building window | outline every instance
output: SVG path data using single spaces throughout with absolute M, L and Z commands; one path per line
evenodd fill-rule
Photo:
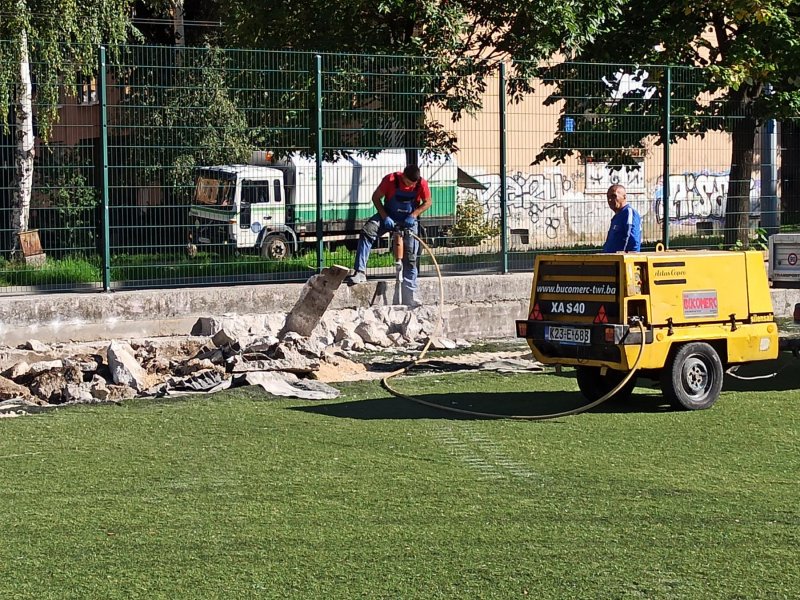
M 77 96 L 77 103 L 80 105 L 93 105 L 98 103 L 98 91 L 96 78 L 82 75 L 78 75 Z

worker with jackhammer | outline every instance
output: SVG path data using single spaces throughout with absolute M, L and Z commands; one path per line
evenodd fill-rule
M 377 239 L 387 233 L 400 230 L 403 234 L 402 283 L 402 303 L 413 307 L 421 305 L 416 296 L 417 286 L 419 242 L 408 233 L 418 235 L 418 217 L 431 207 L 432 203 L 430 190 L 427 181 L 421 177 L 419 168 L 415 165 L 409 165 L 401 172 L 391 173 L 385 176 L 372 196 L 372 201 L 378 211 L 364 225 L 361 231 L 356 253 L 354 273 L 347 281 L 351 284 L 358 284 L 366 282 L 366 265 L 372 246 Z

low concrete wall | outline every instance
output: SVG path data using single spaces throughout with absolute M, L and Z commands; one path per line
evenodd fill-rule
M 199 317 L 285 312 L 293 306 L 300 294 L 303 284 L 264 285 L 133 291 L 106 293 L 83 293 L 9 297 L 0 298 L 0 343 L 12 346 L 33 338 L 45 342 L 89 341 L 117 338 L 136 338 L 190 334 L 193 326 Z M 514 319 L 524 318 L 527 313 L 531 275 L 524 273 L 501 275 L 449 276 L 443 279 L 445 304 L 444 319 L 444 335 L 453 338 L 460 337 L 468 339 L 514 337 Z M 351 308 L 391 303 L 394 281 L 371 281 L 366 284 L 352 287 L 341 286 L 331 305 L 331 309 Z M 774 289 L 772 295 L 776 316 L 791 317 L 795 303 L 800 302 L 800 289 Z M 438 302 L 439 284 L 436 278 L 426 277 L 420 280 L 420 295 L 429 305 Z

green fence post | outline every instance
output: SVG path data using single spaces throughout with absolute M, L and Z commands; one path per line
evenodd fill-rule
M 323 208 L 323 176 L 322 172 L 323 144 L 323 124 L 322 119 L 323 115 L 322 106 L 322 66 L 321 55 L 315 55 L 316 119 L 316 221 L 317 243 L 317 268 L 319 272 L 323 269 L 324 265 L 323 222 L 322 216 Z
M 106 50 L 105 46 L 99 46 L 98 80 L 98 95 L 100 114 L 100 138 L 102 166 L 101 170 L 102 234 L 103 248 L 102 267 L 103 289 L 106 293 L 111 290 L 110 229 L 109 190 L 108 172 L 109 168 L 108 153 L 107 91 L 106 64 Z
M 670 169 L 670 148 L 671 126 L 671 90 L 672 78 L 671 67 L 667 66 L 665 71 L 664 92 L 664 121 L 662 142 L 663 148 L 662 200 L 663 210 L 662 239 L 665 249 L 669 249 L 669 220 L 670 216 L 669 211 L 670 187 L 669 179 Z
M 500 63 L 499 76 L 499 151 L 500 173 L 500 237 L 502 260 L 502 274 L 509 273 L 508 258 L 507 217 L 507 180 L 506 176 L 507 160 L 507 137 L 506 114 L 506 63 Z

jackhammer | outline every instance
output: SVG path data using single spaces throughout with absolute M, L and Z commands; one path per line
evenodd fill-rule
M 404 227 L 399 223 L 394 229 L 391 236 L 392 242 L 393 255 L 395 260 L 396 275 L 395 288 L 393 299 L 393 304 L 398 305 L 403 303 L 402 296 L 403 272 L 403 261 L 405 257 L 406 245 L 404 238 L 411 232 L 410 228 Z

